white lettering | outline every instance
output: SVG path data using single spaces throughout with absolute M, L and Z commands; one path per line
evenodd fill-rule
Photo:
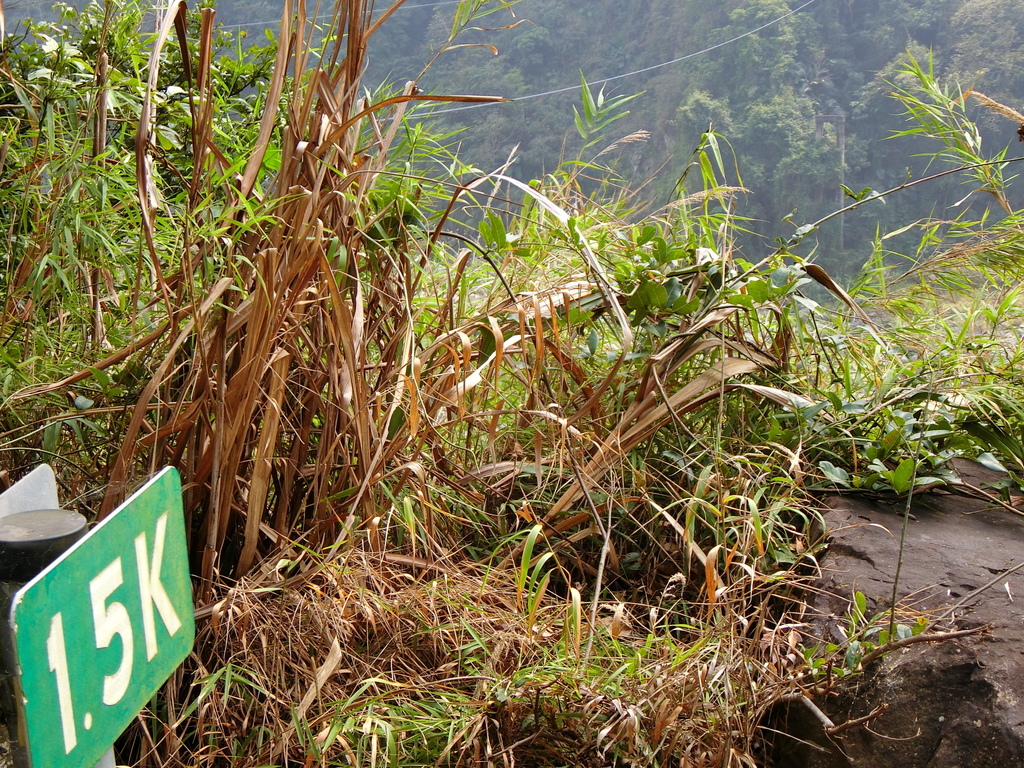
M 75 726 L 69 675 L 62 620 L 62 615 L 59 611 L 52 617 L 50 629 L 46 645 L 50 671 L 55 673 L 58 696 L 58 705 L 66 754 L 70 753 L 77 744 L 77 738 Z
M 135 539 L 135 545 L 145 641 L 148 660 L 153 660 L 158 650 L 154 611 L 155 606 L 168 633 L 172 636 L 178 631 L 182 624 L 160 580 L 160 574 L 166 537 L 167 521 L 167 512 L 157 520 L 151 562 L 147 554 L 145 533 L 139 534 Z
M 121 560 L 119 556 L 89 583 L 97 650 L 107 648 L 115 636 L 120 636 L 122 645 L 122 658 L 119 668 L 114 674 L 104 676 L 103 703 L 109 706 L 118 703 L 127 691 L 130 682 L 134 656 L 133 634 L 128 612 L 121 602 L 112 602 L 108 607 L 105 602 L 115 590 L 123 584 Z

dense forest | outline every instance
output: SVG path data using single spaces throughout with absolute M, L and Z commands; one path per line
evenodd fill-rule
M 728 181 L 747 190 L 737 207 L 751 221 L 740 241 L 749 249 L 765 249 L 778 238 L 846 203 L 840 184 L 857 191 L 890 189 L 926 173 L 935 144 L 919 137 L 899 139 L 908 122 L 890 92 L 911 85 L 901 68 L 909 54 L 932 65 L 936 74 L 1010 105 L 1024 103 L 1024 89 L 1015 75 L 1024 33 L 1024 9 L 1009 0 L 814 0 L 808 3 L 762 0 L 714 4 L 657 0 L 626 4 L 610 0 L 523 0 L 489 16 L 459 39 L 463 47 L 440 56 L 424 74 L 424 67 L 442 47 L 451 27 L 453 3 L 409 3 L 371 44 L 367 83 L 400 85 L 415 78 L 426 92 L 497 95 L 511 99 L 512 103 L 457 109 L 439 107 L 442 127 L 459 132 L 460 155 L 487 171 L 501 166 L 514 154 L 513 176 L 536 179 L 576 156 L 582 142 L 572 124 L 581 75 L 610 96 L 636 96 L 609 141 L 627 136 L 636 138 L 617 149 L 617 170 L 631 183 L 646 211 L 666 204 L 685 191 L 678 186 L 705 131 L 718 133 L 734 174 Z M 849 213 L 820 230 L 818 259 L 835 271 L 851 276 L 864 264 L 873 239 L 921 218 L 956 219 L 969 192 L 961 179 L 949 178 Z M 254 16 L 275 27 L 280 3 L 223 2 L 216 5 L 226 27 L 258 38 L 261 28 Z M 979 122 L 985 147 L 994 151 L 1016 143 L 1015 126 L 974 103 L 968 113 Z M 917 240 L 908 236 L 887 246 L 905 249 Z
M 514 159 L 510 173 L 522 179 L 540 178 L 566 160 L 577 159 L 582 141 L 572 122 L 580 100 L 580 76 L 610 97 L 634 96 L 609 141 L 631 136 L 612 155 L 617 170 L 637 192 L 638 208 L 650 211 L 685 194 L 684 174 L 706 130 L 718 134 L 732 174 L 726 182 L 745 189 L 737 208 L 750 221 L 739 241 L 749 249 L 766 248 L 775 240 L 847 203 L 840 185 L 854 191 L 891 189 L 936 169 L 926 160 L 939 145 L 921 137 L 900 138 L 908 120 L 890 93 L 912 83 L 901 70 L 909 54 L 933 69 L 936 75 L 1009 105 L 1024 103 L 1024 89 L 1015 75 L 1024 37 L 1024 9 L 1008 0 L 813 0 L 803 3 L 767 0 L 713 4 L 691 1 L 653 0 L 625 5 L 614 0 L 518 0 L 494 11 L 460 36 L 458 48 L 437 56 L 448 39 L 457 2 L 407 2 L 371 40 L 365 86 L 396 89 L 415 79 L 424 92 L 493 95 L 510 99 L 510 103 L 435 108 L 442 131 L 455 132 L 461 158 L 487 171 Z M 874 239 L 919 218 L 956 219 L 971 188 L 956 177 L 936 181 L 886 201 L 849 212 L 816 232 L 820 247 L 816 258 L 838 273 L 852 275 L 864 264 Z M 211 4 L 226 35 L 225 45 L 260 46 L 278 27 L 281 2 L 268 0 L 226 0 Z M 1016 126 L 972 101 L 968 114 L 979 123 L 984 148 L 994 152 L 1006 146 L 1016 155 Z M 13 20 L 40 8 L 37 1 L 7 10 Z M 912 247 L 913 236 L 886 243 L 895 249 Z M 591 147 L 591 157 L 607 147 Z
M 1017 3 L 983 0 L 964 3 L 947 0 L 818 1 L 804 4 L 770 0 L 713 4 L 664 0 L 626 4 L 605 0 L 525 0 L 514 7 L 518 27 L 498 33 L 477 33 L 477 39 L 497 47 L 463 49 L 439 60 L 423 79 L 425 89 L 494 94 L 527 100 L 444 115 L 445 121 L 465 127 L 465 153 L 486 168 L 499 166 L 518 145 L 517 172 L 530 179 L 554 168 L 560 159 L 575 156 L 572 108 L 580 100 L 576 90 L 533 99 L 532 94 L 572 86 L 581 71 L 590 83 L 649 68 L 653 69 L 603 85 L 609 94 L 643 94 L 628 106 L 632 114 L 616 127 L 616 137 L 647 130 L 650 139 L 622 147 L 619 168 L 634 184 L 653 179 L 641 194 L 654 207 L 669 202 L 703 132 L 712 127 L 736 155 L 733 182 L 750 190 L 738 206 L 754 231 L 771 239 L 792 232 L 782 221 L 797 207 L 793 226 L 815 220 L 841 202 L 840 181 L 853 190 L 893 188 L 926 171 L 927 162 L 913 157 L 937 148 L 924 139 L 893 139 L 908 123 L 890 92 L 909 83 L 899 71 L 908 51 L 924 63 L 931 57 L 936 72 L 1011 105 L 1024 102 L 1015 64 L 1024 38 L 1024 10 Z M 847 273 L 859 269 L 878 227 L 883 234 L 919 217 L 953 218 L 963 213 L 956 205 L 968 192 L 959 180 L 951 179 L 846 215 L 841 248 L 838 221 L 821 233 L 820 260 Z M 974 105 L 969 112 L 982 122 L 985 145 L 993 151 L 1017 142 L 1015 125 Z M 395 64 L 393 74 L 404 78 L 438 41 L 445 11 L 437 7 L 427 40 L 404 39 L 391 50 L 414 50 L 412 62 Z M 841 167 L 836 122 L 815 123 L 818 115 L 844 118 L 845 168 Z M 693 54 L 690 58 L 663 67 L 659 64 Z
M 751 190 L 737 207 L 754 221 L 749 228 L 768 237 L 790 234 L 782 220 L 798 207 L 793 226 L 815 220 L 842 201 L 840 181 L 853 190 L 893 188 L 926 171 L 926 161 L 912 157 L 936 149 L 923 139 L 892 140 L 908 123 L 890 92 L 909 83 L 899 71 L 908 51 L 924 63 L 931 58 L 936 72 L 1008 104 L 1020 104 L 1024 97 L 1014 64 L 1024 35 L 1024 10 L 1017 3 L 986 0 L 965 3 L 936 0 L 786 3 L 781 0 L 720 3 L 654 1 L 624 5 L 613 1 L 526 0 L 512 9 L 523 23 L 500 34 L 478 33 L 478 39 L 495 44 L 497 55 L 485 48 L 463 49 L 439 61 L 424 79 L 425 88 L 519 97 L 572 85 L 580 71 L 592 83 L 636 70 L 653 69 L 606 84 L 609 94 L 643 94 L 629 105 L 632 115 L 616 127 L 617 136 L 647 130 L 650 139 L 623 147 L 620 169 L 635 184 L 654 178 L 643 194 L 652 206 L 670 201 L 703 131 L 713 128 L 736 155 L 734 183 Z M 518 144 L 521 159 L 516 171 L 530 178 L 552 169 L 561 158 L 575 156 L 572 106 L 579 94 L 570 92 L 445 115 L 446 120 L 466 127 L 464 148 L 482 167 L 498 166 Z M 878 226 L 884 233 L 918 217 L 952 218 L 963 212 L 955 206 L 969 191 L 953 179 L 847 215 L 842 249 L 837 223 L 821 234 L 821 260 L 845 271 L 858 270 Z M 969 112 L 983 121 L 985 145 L 994 150 L 1017 143 L 1015 125 L 974 105 Z M 417 49 L 413 38 L 396 48 L 416 50 L 416 61 L 437 41 L 443 9 L 435 9 L 434 33 Z M 836 122 L 815 123 L 820 115 L 844 119 L 845 169 L 841 165 Z M 664 67 L 659 64 L 693 54 L 691 58 Z

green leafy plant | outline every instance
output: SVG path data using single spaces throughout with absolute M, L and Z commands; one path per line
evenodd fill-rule
M 605 128 L 627 116 L 629 112 L 622 107 L 642 95 L 640 93 L 606 98 L 603 86 L 596 95 L 581 73 L 581 101 L 582 113 L 578 107 L 573 107 L 575 123 L 578 133 L 585 143 L 584 149 L 590 148 L 601 141 L 605 135 Z
M 704 130 L 669 207 L 645 213 L 623 182 L 618 149 L 643 138 L 638 131 L 598 149 L 634 97 L 595 93 L 584 79 L 575 119 L 584 150 L 537 180 L 517 179 L 508 163 L 488 175 L 454 155 L 452 138 L 415 118 L 422 102 L 480 104 L 493 98 L 363 86 L 366 48 L 400 3 L 374 17 L 342 3 L 326 31 L 300 7 L 284 9 L 279 45 L 247 51 L 218 34 L 210 8 L 193 17 L 175 7 L 141 48 L 131 15 L 69 11 L 70 29 L 34 27 L 34 43 L 6 60 L 10 94 L 24 115 L 1 126 L 7 160 L 24 169 L 0 189 L 12 238 L 4 280 L 5 449 L 25 465 L 49 455 L 95 514 L 104 515 L 154 466 L 170 462 L 182 471 L 200 625 L 196 654 L 140 724 L 131 745 L 140 763 L 439 765 L 509 758 L 524 764 L 719 764 L 756 755 L 760 716 L 810 669 L 853 671 L 919 627 L 869 615 L 863 595 L 854 596 L 846 642 L 800 660 L 795 584 L 818 553 L 808 492 L 826 486 L 908 495 L 943 480 L 947 458 L 988 446 L 1010 463 L 1021 433 L 1013 369 L 1021 354 L 980 340 L 1019 315 L 1009 282 L 1020 241 L 1014 217 L 989 228 L 983 215 L 923 226 L 922 244 L 900 281 L 891 276 L 886 234 L 875 239 L 867 278 L 849 292 L 804 251 L 828 216 L 798 227 L 762 260 L 739 247 L 748 221 L 718 132 Z M 490 51 L 473 24 L 509 3 L 461 1 L 436 61 Z M 961 125 L 956 96 L 930 87 L 909 94 L 921 118 Z M 752 112 L 751 126 L 796 125 L 808 101 L 782 97 Z M 1007 162 L 966 156 L 980 145 L 937 130 L 962 173 Z M 1000 302 L 969 301 L 926 325 L 919 319 L 976 288 L 981 274 Z M 796 143 L 789 159 L 812 164 L 835 153 Z M 850 191 L 851 210 L 897 194 Z M 987 171 L 993 194 L 1006 179 Z
M 889 626 L 890 610 L 884 610 L 873 613 L 868 613 L 868 601 L 863 592 L 855 591 L 847 617 L 847 625 L 841 630 L 846 639 L 844 647 L 834 643 L 826 643 L 804 648 L 804 656 L 812 676 L 816 683 L 829 687 L 833 681 L 862 671 L 864 663 L 874 660 L 889 650 L 906 643 L 909 638 L 923 637 L 930 625 L 926 617 L 918 616 L 909 624 L 900 623 Z

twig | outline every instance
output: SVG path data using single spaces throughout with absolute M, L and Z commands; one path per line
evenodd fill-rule
M 600 529 L 603 539 L 595 581 L 593 598 L 590 613 L 590 624 L 587 644 L 584 656 L 589 659 L 595 637 L 597 613 L 600 600 L 604 574 L 611 545 L 612 521 L 614 504 L 608 503 L 608 518 L 606 524 L 602 523 L 599 511 L 591 495 L 584 482 L 583 476 L 570 450 L 569 457 L 570 465 L 576 477 L 591 510 L 595 523 Z
M 1002 579 L 1024 568 L 1024 560 L 1013 567 L 999 573 L 983 585 L 968 594 L 937 617 L 935 621 L 940 621 L 950 615 L 957 609 L 964 606 L 968 602 L 981 593 L 990 588 Z
M 778 701 L 782 703 L 797 703 L 801 704 L 820 722 L 827 733 L 837 728 L 833 722 L 812 700 L 802 693 L 796 693 L 783 696 Z
M 809 225 L 809 229 L 803 234 L 798 237 L 794 237 L 785 247 L 793 247 L 826 222 L 871 201 L 880 199 L 909 188 L 947 176 L 974 169 L 990 166 L 1007 164 L 1024 160 L 1024 156 L 1009 159 L 966 164 L 958 167 L 906 182 L 900 185 L 872 195 L 866 198 L 845 206 L 832 212 Z
M 882 703 L 868 714 L 862 717 L 851 720 L 837 726 L 825 727 L 825 733 L 830 737 L 838 735 L 852 728 L 860 725 L 864 725 L 880 717 L 888 708 L 888 703 Z
M 520 747 L 531 743 L 539 737 L 542 732 L 538 730 L 523 738 L 498 752 L 491 757 L 492 760 L 497 757 L 505 755 Z
M 1024 512 L 983 489 L 960 480 L 961 481 L 949 483 L 950 488 L 956 489 L 964 495 L 975 498 L 979 498 L 988 501 L 997 506 L 1018 516 L 1024 516 Z M 966 491 L 960 489 L 967 489 Z
M 943 633 L 935 633 L 912 636 L 889 642 L 875 649 L 864 656 L 860 662 L 862 667 L 866 666 L 888 652 L 917 643 L 926 642 L 937 642 L 955 639 L 980 633 L 989 629 L 990 625 L 985 625 L 974 628 Z
M 480 246 L 471 239 L 454 232 L 444 231 L 442 234 L 447 237 L 458 240 L 477 252 L 490 266 L 502 284 L 512 302 L 516 303 L 516 295 L 499 267 L 495 262 L 488 251 Z
M 913 491 L 916 486 L 924 437 L 923 430 L 917 442 L 913 459 L 913 468 L 903 514 L 895 575 L 894 574 L 889 617 L 889 638 L 893 637 L 896 633 L 896 609 L 898 597 L 898 591 L 905 555 L 905 547 L 914 496 Z M 935 387 L 937 372 L 933 371 L 929 385 L 929 391 Z

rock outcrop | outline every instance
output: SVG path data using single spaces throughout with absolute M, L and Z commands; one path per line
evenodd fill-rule
M 1024 516 L 998 503 L 946 492 L 931 492 L 915 498 L 909 519 L 898 593 L 902 622 L 911 623 L 916 614 L 937 619 L 936 631 L 988 627 L 978 634 L 931 644 L 915 644 L 893 651 L 868 666 L 864 673 L 842 680 L 828 697 L 813 703 L 837 725 L 869 714 L 886 704 L 881 716 L 829 738 L 820 715 L 805 702 L 794 700 L 781 720 L 785 735 L 775 741 L 775 765 L 787 768 L 838 768 L 891 765 L 901 768 L 959 768 L 1024 766 Z M 822 561 L 823 571 L 811 594 L 813 635 L 842 646 L 855 591 L 866 595 L 869 615 L 890 605 L 903 521 L 903 501 L 893 505 L 871 503 L 861 498 L 833 496 L 825 500 L 825 521 L 831 542 Z M 979 489 L 999 478 L 978 465 L 961 461 L 955 467 L 966 483 Z

